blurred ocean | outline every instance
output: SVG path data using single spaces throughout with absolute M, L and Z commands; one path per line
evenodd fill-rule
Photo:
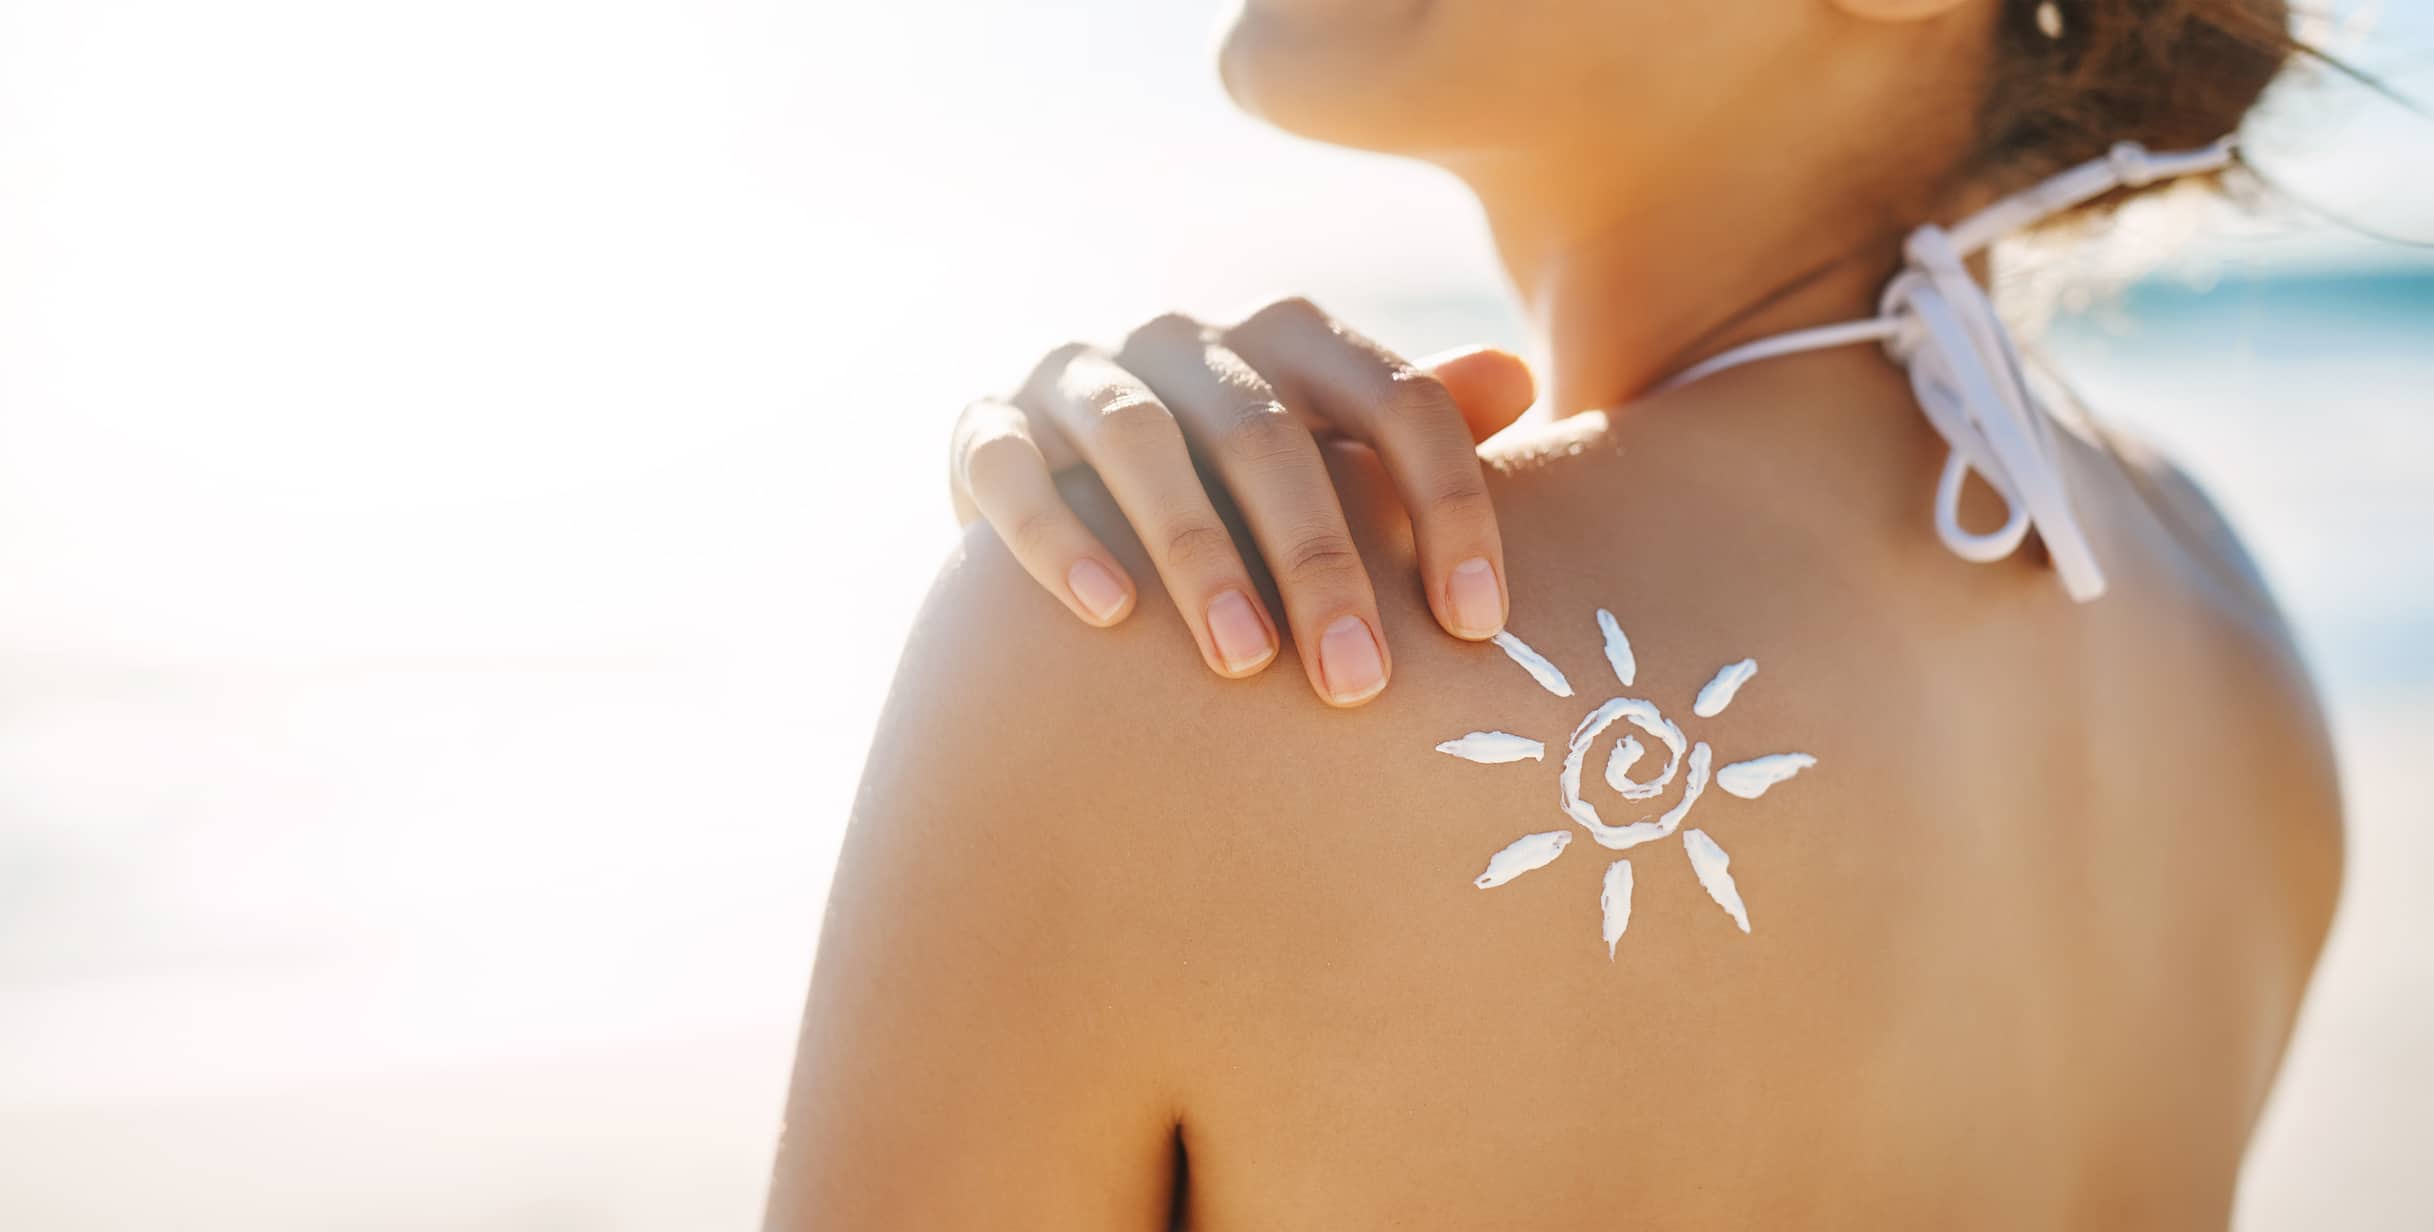
M 2155 278 L 2055 329 L 2049 347 L 2100 412 L 2158 441 L 2206 482 L 2269 568 L 2323 685 L 2343 703 L 2370 704 L 2423 695 L 2434 683 L 2434 491 L 2434 267 L 2227 274 L 2205 285 Z
M 1404 352 L 1520 339 L 1472 205 L 1438 174 L 1283 139 L 1228 111 L 1209 79 L 1206 30 L 1217 6 L 914 0 L 856 7 L 769 0 L 432 0 L 408 7 L 295 0 L 0 0 L 0 875 L 0 1230 L 436 1229 L 607 1232 L 752 1226 L 838 832 L 902 631 L 951 535 L 940 466 L 948 417 L 1068 336 L 1106 337 L 1165 308 L 1225 315 L 1278 292 L 1305 292 Z M 2162 443 L 2213 489 L 2278 584 L 2330 700 L 2353 806 L 2348 895 L 2241 1199 L 2249 1231 L 2434 1229 L 2434 628 L 2434 266 L 2311 228 L 2288 245 L 2215 244 L 2213 287 L 2156 278 L 2054 331 L 2051 347 L 2091 405 Z M 2280 178 L 2388 230 L 2434 236 L 2423 117 L 2346 108 L 2256 146 Z M 2399 74 L 2434 47 L 2434 4 L 2392 0 L 2367 68 Z
M 2329 705 L 2350 807 L 2350 841 L 2344 900 L 2244 1180 L 2238 1227 L 2249 1229 L 2434 1227 L 2434 1180 L 2418 1162 L 2434 1157 L 2434 904 L 2423 891 L 2434 866 L 2434 769 L 2423 752 L 2434 739 L 2434 269 L 2397 268 L 2227 276 L 2211 287 L 2153 280 L 2055 332 L 2052 351 L 2101 413 L 2158 441 L 2206 484 L 2259 557 L 2292 620 Z

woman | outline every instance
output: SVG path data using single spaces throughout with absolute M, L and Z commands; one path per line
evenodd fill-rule
M 998 1228 L 2219 1227 L 2339 887 L 2339 797 L 2312 692 L 2268 594 L 2206 499 L 2163 462 L 2033 399 L 1962 261 L 1991 233 L 2117 186 L 2198 174 L 2292 52 L 2275 0 L 1763 0 L 1737 5 L 1268 2 L 1237 15 L 1222 60 L 1234 97 L 1297 133 L 1438 161 L 1475 189 L 1550 355 L 1552 425 L 1468 450 L 1530 394 L 1500 356 L 1408 366 L 1297 302 L 1225 330 L 1161 320 L 1110 352 L 1068 347 L 959 437 L 976 525 L 918 623 L 871 757 L 826 921 L 771 1203 L 772 1228 Z M 1264 666 L 1288 641 L 1331 711 Z M 1183 634 L 1221 675 L 1175 670 Z M 1197 447 L 1227 499 L 1202 491 L 1186 446 Z M 2003 197 L 2090 158 L 2046 195 Z M 1070 454 L 1105 481 L 1048 479 Z M 1150 570 L 1176 602 L 1137 601 Z

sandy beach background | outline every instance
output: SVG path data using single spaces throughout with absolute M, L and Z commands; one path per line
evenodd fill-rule
M 1044 11 L 936 0 L 837 11 L 774 0 L 441 0 L 405 7 L 266 0 L 0 0 L 0 1227 L 46 1232 L 133 1228 L 614 1230 L 752 1226 L 838 830 L 903 626 L 952 533 L 941 476 L 945 424 L 964 398 L 1011 383 L 1038 351 L 1177 307 L 1218 316 L 1301 291 L 1405 350 L 1521 339 L 1468 203 L 1433 173 L 1287 141 L 1226 111 L 1205 61 L 1214 12 L 1093 0 Z M 2285 594 L 2331 704 L 2353 803 L 2348 896 L 2241 1195 L 2244 1230 L 2434 1228 L 2434 530 L 2434 260 L 2284 212 L 2206 228 L 2169 268 L 2057 327 L 2051 349 L 2097 408 L 2158 438 L 2218 493 Z M 2434 122 L 2331 88 L 2295 98 L 2261 133 L 2255 156 L 2318 206 L 2385 229 L 2434 238 Z M 2434 12 L 2394 2 L 2354 55 L 2434 98 Z

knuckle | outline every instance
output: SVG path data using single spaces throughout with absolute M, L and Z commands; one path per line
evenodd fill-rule
M 1295 295 L 1276 300 L 1255 312 L 1246 320 L 1245 325 L 1274 327 L 1288 325 L 1304 325 L 1328 320 L 1326 314 L 1313 302 L 1306 297 Z
M 1167 312 L 1159 315 L 1137 327 L 1127 338 L 1127 349 L 1141 344 L 1170 346 L 1182 343 L 1197 343 L 1203 339 L 1206 331 L 1200 322 L 1179 312 Z
M 1307 429 L 1278 403 L 1270 401 L 1247 407 L 1231 416 L 1222 435 L 1223 446 L 1235 459 L 1254 465 L 1272 464 L 1301 457 L 1315 448 Z
M 1063 538 L 1065 524 L 1056 509 L 1040 507 L 1026 511 L 1011 520 L 1000 529 L 1001 538 L 1018 559 L 1031 559 L 1043 555 Z
M 976 488 L 998 488 L 1016 479 L 1034 452 L 1029 443 L 1012 433 L 998 432 L 974 436 L 966 445 L 963 457 L 963 468 L 967 483 Z
M 952 448 L 959 453 L 967 452 L 975 443 L 1005 430 L 1020 418 L 1020 414 L 996 399 L 983 397 L 969 402 L 958 412 L 951 429 Z
M 1230 534 L 1220 525 L 1198 520 L 1186 520 L 1169 527 L 1163 538 L 1165 559 L 1173 566 L 1186 569 L 1200 568 L 1225 563 L 1233 554 L 1233 543 Z
M 1322 532 L 1302 537 L 1288 548 L 1282 561 L 1281 577 L 1286 584 L 1297 588 L 1326 584 L 1344 584 L 1363 573 L 1363 567 L 1356 548 L 1346 536 L 1333 532 Z
M 1379 410 L 1380 417 L 1387 425 L 1427 431 L 1442 431 L 1446 426 L 1460 422 L 1459 409 L 1450 392 L 1439 380 L 1416 370 L 1408 370 L 1397 374 L 1383 396 Z
M 1065 372 L 1077 362 L 1095 353 L 1097 349 L 1087 342 L 1073 341 L 1059 346 L 1047 352 L 1025 377 L 1020 388 L 1024 395 L 1037 396 L 1055 388 Z
M 1427 499 L 1427 510 L 1431 517 L 1442 522 L 1483 522 L 1492 516 L 1492 501 L 1483 483 L 1473 477 L 1464 476 L 1445 481 Z
M 1136 391 L 1102 391 L 1091 399 L 1090 429 L 1110 447 L 1123 452 L 1161 448 L 1179 439 L 1179 429 L 1169 410 L 1147 394 Z
M 955 417 L 953 430 L 958 437 L 966 435 L 997 417 L 997 404 L 995 400 L 984 397 L 974 399 L 964 404 Z
M 1232 398 L 1247 412 L 1278 401 L 1277 391 L 1268 378 L 1239 353 L 1222 345 L 1206 347 L 1200 355 L 1209 375 L 1224 394 Z

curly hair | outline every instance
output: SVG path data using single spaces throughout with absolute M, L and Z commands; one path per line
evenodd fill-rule
M 2158 150 L 2203 146 L 2234 130 L 2293 59 L 2310 52 L 2290 31 L 2292 11 L 2286 0 L 2003 0 L 1978 124 L 1979 140 L 1961 167 L 1966 177 L 2007 190 L 2102 154 L 2116 142 L 2133 141 Z M 2100 211 L 2133 194 L 2126 192 L 2090 206 Z

